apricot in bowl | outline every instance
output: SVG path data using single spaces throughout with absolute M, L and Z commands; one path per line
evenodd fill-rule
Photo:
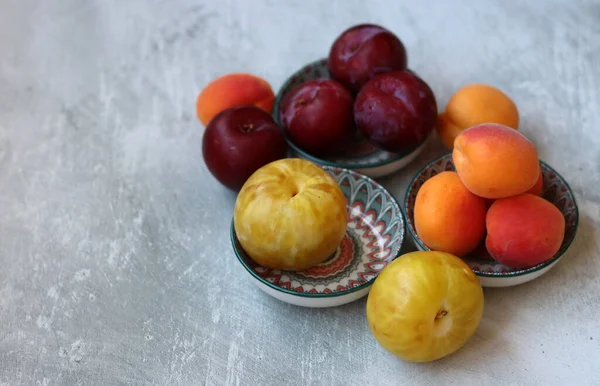
M 533 188 L 538 180 L 540 170 L 537 150 L 531 141 L 523 134 L 504 125 L 489 123 L 474 126 L 460 133 L 455 140 L 452 156 L 457 173 L 467 188 L 476 195 L 490 199 L 503 198 L 521 194 Z
M 503 257 L 496 253 L 493 245 L 489 245 L 489 253 L 484 236 L 476 248 L 462 257 L 479 278 L 484 287 L 502 287 L 518 285 L 536 279 L 548 271 L 558 263 L 568 249 L 577 233 L 579 213 L 574 195 L 566 180 L 554 169 L 543 161 L 539 161 L 543 180 L 543 189 L 538 199 L 545 200 L 548 204 L 553 205 L 562 216 L 562 220 L 557 218 L 552 210 L 548 210 L 547 205 L 537 202 L 533 210 L 544 214 L 549 230 L 544 235 L 556 242 L 562 229 L 562 240 L 556 252 L 543 261 L 536 261 L 535 254 L 539 256 L 549 251 L 553 252 L 553 246 L 544 246 L 543 242 L 546 237 L 533 241 L 538 244 L 528 246 L 530 254 L 525 256 L 533 265 L 517 267 L 511 261 L 503 260 L 506 264 L 501 263 Z M 418 236 L 415 224 L 416 215 L 415 208 L 418 193 L 424 184 L 433 177 L 443 172 L 456 172 L 451 154 L 446 154 L 430 162 L 417 173 L 409 184 L 405 195 L 404 206 L 407 222 L 407 228 L 418 250 L 433 250 L 429 245 Z M 532 207 L 526 203 L 511 202 L 515 197 L 511 197 L 494 201 L 486 216 L 486 220 L 500 224 L 509 222 L 514 220 L 513 212 L 525 207 Z M 502 200 L 509 200 L 507 205 L 495 214 L 491 210 Z M 488 235 L 492 234 L 492 241 L 495 237 L 494 233 L 498 231 L 493 223 L 491 227 L 486 227 Z M 538 215 L 531 217 L 536 220 L 528 222 L 531 224 L 540 222 Z M 526 192 L 526 196 L 537 197 Z M 564 230 L 560 225 L 564 220 Z M 496 260 L 491 254 L 496 254 Z M 521 261 L 524 257 L 518 256 Z M 476 221 L 481 221 L 479 216 Z

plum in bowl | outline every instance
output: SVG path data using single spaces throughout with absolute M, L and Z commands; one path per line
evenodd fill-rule
M 285 139 L 295 155 L 309 160 L 319 165 L 337 167 L 353 170 L 373 178 L 388 175 L 401 169 L 412 162 L 424 149 L 428 140 L 429 136 L 414 146 L 399 152 L 392 152 L 384 150 L 370 142 L 353 124 L 344 133 L 351 133 L 347 140 L 340 146 L 332 146 L 331 151 L 327 153 L 323 152 L 314 152 L 302 147 L 300 143 L 295 141 L 282 120 L 282 110 L 287 96 L 301 85 L 319 79 L 331 79 L 328 69 L 327 59 L 325 58 L 306 65 L 289 77 L 278 91 L 273 108 L 273 117 L 282 129 Z

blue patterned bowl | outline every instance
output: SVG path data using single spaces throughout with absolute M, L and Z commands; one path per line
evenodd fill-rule
M 533 267 L 522 269 L 510 268 L 497 262 L 489 256 L 484 246 L 463 258 L 479 278 L 483 287 L 504 287 L 518 285 L 533 280 L 547 272 L 556 265 L 572 242 L 577 232 L 579 216 L 578 209 L 573 193 L 567 183 L 557 172 L 544 162 L 540 162 L 542 167 L 543 179 L 543 187 L 542 197 L 555 205 L 562 213 L 565 219 L 565 235 L 560 249 L 557 254 L 550 259 Z M 407 219 L 407 227 L 416 246 L 420 250 L 430 250 L 417 235 L 414 224 L 414 208 L 417 192 L 426 180 L 443 171 L 455 171 L 451 153 L 432 161 L 419 171 L 409 185 L 406 194 L 404 206 Z
M 331 307 L 351 302 L 368 294 L 373 281 L 381 270 L 399 254 L 405 237 L 405 221 L 399 205 L 395 198 L 382 186 L 368 177 L 347 169 L 324 166 L 324 170 L 331 174 L 338 183 L 347 200 L 348 222 L 346 234 L 336 252 L 325 262 L 301 272 L 271 269 L 257 264 L 244 251 L 237 238 L 233 221 L 231 227 L 231 241 L 235 255 L 260 289 L 279 300 L 296 305 L 310 307 Z
M 391 153 L 377 148 L 365 139 L 361 139 L 351 146 L 342 154 L 334 157 L 320 158 L 310 154 L 294 144 L 284 130 L 283 132 L 287 142 L 295 155 L 322 166 L 330 166 L 350 169 L 374 178 L 390 174 L 401 169 L 413 161 L 423 150 L 427 144 L 427 140 L 423 141 L 418 147 L 406 153 Z M 286 94 L 294 88 L 307 81 L 322 78 L 330 78 L 327 67 L 327 59 L 322 59 L 307 65 L 292 75 L 281 87 L 275 99 L 273 110 L 273 118 L 281 127 L 279 106 Z

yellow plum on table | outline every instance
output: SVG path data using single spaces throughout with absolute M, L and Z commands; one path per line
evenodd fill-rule
M 444 252 L 427 251 L 407 253 L 399 257 L 381 271 L 374 283 L 367 300 L 367 317 L 370 328 L 377 341 L 387 350 L 396 356 L 405 360 L 415 362 L 427 362 L 439 359 L 453 353 L 463 347 L 475 332 L 481 320 L 484 307 L 483 291 L 480 282 L 468 265 L 454 255 Z
M 234 223 L 235 231 L 241 245 L 249 256 L 259 264 L 273 269 L 296 270 L 307 269 L 324 261 L 335 252 L 343 238 L 347 227 L 346 199 L 338 184 L 328 172 L 307 160 L 295 158 L 286 158 L 267 164 L 256 171 L 245 183 L 239 193 L 234 210 Z

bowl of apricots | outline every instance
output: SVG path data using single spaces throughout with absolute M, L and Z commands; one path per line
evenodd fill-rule
M 539 277 L 556 265 L 570 245 L 576 235 L 579 217 L 578 209 L 574 195 L 568 184 L 559 173 L 539 158 L 535 147 L 526 136 L 509 126 L 485 122 L 460 131 L 453 142 L 453 152 L 432 161 L 418 172 L 408 186 L 404 202 L 408 229 L 418 249 L 448 252 L 460 257 L 469 265 L 485 287 L 502 287 L 518 285 Z

